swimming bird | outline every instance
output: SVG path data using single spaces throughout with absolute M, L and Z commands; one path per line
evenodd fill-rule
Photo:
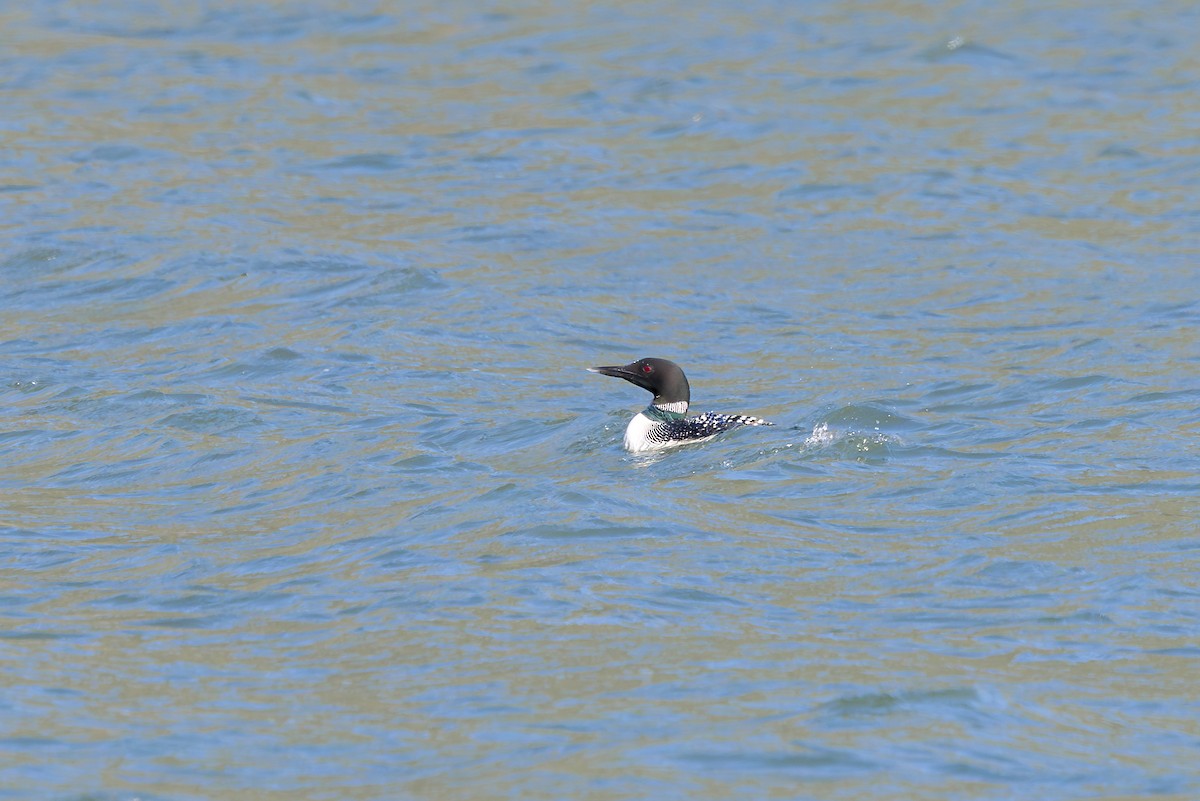
M 682 369 L 672 361 L 658 358 L 644 358 L 623 366 L 604 366 L 587 369 L 592 372 L 624 379 L 651 392 L 654 396 L 650 405 L 631 420 L 624 434 L 624 447 L 631 452 L 647 451 L 706 441 L 728 430 L 745 425 L 752 426 L 774 425 L 757 417 L 707 412 L 692 418 L 686 416 L 690 401 L 690 386 Z

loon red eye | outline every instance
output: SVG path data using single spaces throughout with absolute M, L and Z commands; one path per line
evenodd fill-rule
M 648 364 L 643 364 L 642 366 L 642 370 L 644 373 L 648 373 L 652 371 L 652 367 Z

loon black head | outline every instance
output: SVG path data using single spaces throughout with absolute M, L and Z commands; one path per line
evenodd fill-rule
M 653 393 L 653 404 L 690 403 L 690 387 L 682 369 L 675 363 L 665 359 L 653 358 L 644 358 L 624 366 L 605 366 L 588 369 L 600 374 L 622 378 Z

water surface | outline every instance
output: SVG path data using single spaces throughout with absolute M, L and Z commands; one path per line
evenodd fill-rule
M 0 233 L 0 799 L 826 799 L 1195 798 L 1200 792 L 1200 587 L 1195 438 L 1200 426 L 1197 355 L 1200 158 L 1196 6 L 1175 1 L 1102 9 L 1093 4 L 741 3 L 290 4 L 257 6 L 212 1 L 99 5 L 37 1 L 0 11 Z M 667 454 L 634 458 L 620 448 L 623 425 L 649 396 L 583 369 L 644 356 L 670 357 L 688 369 L 695 409 L 757 414 L 777 423 Z

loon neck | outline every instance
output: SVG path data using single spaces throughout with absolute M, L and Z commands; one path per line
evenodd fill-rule
M 651 404 L 645 411 L 646 416 L 659 421 L 666 421 L 683 419 L 686 414 L 689 405 L 687 401 L 676 401 L 678 402 L 667 403 Z

